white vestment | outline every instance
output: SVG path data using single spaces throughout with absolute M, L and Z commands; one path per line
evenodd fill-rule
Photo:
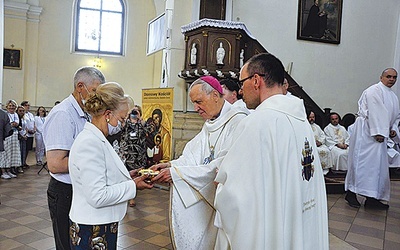
M 232 104 L 232 107 L 240 110 L 241 111 L 245 111 L 246 113 L 248 112 L 252 112 L 252 110 L 249 110 L 246 105 L 246 104 L 242 99 L 238 99 L 237 101 Z
M 342 149 L 334 145 L 340 143 L 349 145 L 349 141 L 350 137 L 348 133 L 344 127 L 340 125 L 333 126 L 331 123 L 325 127 L 324 131 L 326 135 L 326 144 L 331 151 L 332 155 L 333 165 L 332 169 L 335 170 L 347 171 L 348 148 L 346 149 Z
M 241 122 L 233 135 L 236 139 L 222 162 L 215 181 L 219 183 L 216 190 L 215 205 L 217 211 L 215 223 L 219 230 L 215 249 L 238 249 L 242 250 L 269 249 L 317 249 L 321 250 L 329 248 L 328 229 L 327 202 L 324 179 L 319 158 L 315 150 L 316 146 L 313 132 L 307 120 L 302 100 L 281 95 L 274 95 L 264 101 L 245 119 Z
M 394 141 L 389 138 L 388 137 L 387 144 L 388 156 L 389 168 L 400 168 L 400 153 L 398 150 L 398 146 Z
M 388 165 L 387 139 L 390 131 L 395 124 L 399 114 L 399 105 L 398 98 L 392 90 L 379 82 L 366 89 L 362 94 L 358 103 L 359 107 L 358 116 L 355 122 L 353 135 L 350 140 L 349 161 L 349 168 L 346 176 L 345 189 L 364 196 L 375 198 L 381 200 L 389 201 L 390 195 L 390 183 Z M 385 137 L 385 141 L 381 143 L 377 142 L 374 137 L 376 135 L 381 135 Z
M 207 120 L 203 126 L 202 130 L 190 141 L 186 145 L 181 156 L 176 160 L 171 161 L 171 174 L 174 186 L 171 192 L 171 231 L 174 245 L 177 250 L 186 250 L 191 249 L 195 250 L 204 249 L 204 250 L 213 249 L 215 244 L 217 229 L 213 226 L 214 218 L 214 211 L 212 207 L 214 200 L 216 188 L 214 182 L 217 170 L 223 157 L 231 145 L 233 139 L 232 132 L 238 124 L 248 113 L 234 109 L 226 100 L 219 117 L 214 120 Z M 205 163 L 212 153 L 211 148 L 214 148 L 214 158 L 210 163 Z M 196 188 L 201 194 L 200 196 L 192 187 Z M 205 197 L 209 204 L 201 198 Z
M 326 142 L 326 138 L 325 134 L 318 124 L 313 123 L 312 125 L 311 123 L 311 127 L 314 133 L 314 136 L 315 140 L 320 142 L 322 144 L 319 146 L 317 146 L 317 150 L 319 155 L 324 174 L 328 173 L 329 168 L 333 167 L 332 166 L 332 158 L 331 153 L 329 149 L 325 144 Z

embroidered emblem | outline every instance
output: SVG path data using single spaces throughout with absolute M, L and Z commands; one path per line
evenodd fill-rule
M 303 180 L 307 180 L 308 181 L 313 177 L 314 171 L 314 167 L 312 163 L 314 161 L 313 150 L 311 146 L 309 145 L 309 141 L 305 137 L 304 149 L 302 149 L 302 153 L 303 157 L 302 162 L 303 169 L 302 170 L 302 174 Z

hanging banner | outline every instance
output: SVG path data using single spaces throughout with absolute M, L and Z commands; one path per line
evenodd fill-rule
M 162 162 L 167 162 L 171 160 L 172 138 L 173 107 L 173 88 L 154 88 L 150 89 L 142 89 L 142 108 L 143 114 L 142 116 L 146 123 L 151 124 L 151 133 L 149 136 L 150 140 L 153 144 L 148 145 L 147 154 L 149 159 L 152 164 L 156 164 Z

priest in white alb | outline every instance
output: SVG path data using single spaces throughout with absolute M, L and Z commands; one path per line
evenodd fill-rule
M 347 131 L 343 126 L 339 124 L 340 120 L 339 114 L 332 112 L 330 115 L 330 123 L 324 129 L 326 136 L 326 144 L 331 151 L 333 164 L 332 170 L 339 171 L 347 171 L 347 167 L 348 151 L 349 141 L 350 137 Z
M 216 215 L 215 224 L 219 228 L 215 249 L 222 250 L 233 249 L 248 250 L 271 249 L 313 249 L 324 250 L 329 248 L 327 204 L 324 179 L 320 162 L 316 150 L 316 145 L 311 127 L 307 120 L 302 99 L 287 96 L 282 94 L 282 87 L 284 75 L 284 68 L 281 62 L 275 56 L 265 53 L 261 53 L 249 59 L 242 68 L 240 75 L 244 100 L 248 108 L 256 110 L 242 121 L 232 135 L 235 139 L 230 149 L 223 160 L 215 180 L 218 184 L 215 200 Z
M 318 148 L 316 148 L 320 158 L 321 164 L 323 171 L 324 174 L 327 174 L 332 166 L 332 158 L 331 153 L 329 149 L 325 144 L 326 140 L 326 136 L 324 132 L 320 127 L 319 125 L 315 123 L 315 115 L 313 111 L 310 111 L 308 115 L 308 120 L 314 133 L 314 137 L 317 147 Z
M 358 102 L 359 109 L 357 118 L 354 124 L 353 131 L 350 141 L 349 160 L 348 172 L 346 176 L 345 187 L 347 193 L 345 198 L 351 207 L 359 207 L 361 205 L 357 199 L 356 194 L 367 197 L 364 206 L 367 208 L 380 209 L 385 210 L 389 208 L 388 202 L 390 198 L 390 185 L 387 140 L 396 136 L 396 131 L 399 121 L 399 102 L 397 97 L 391 88 L 396 83 L 397 77 L 397 71 L 391 67 L 383 71 L 380 77 L 380 82 L 369 87 L 362 94 Z
M 231 104 L 224 100 L 222 88 L 218 80 L 211 76 L 203 76 L 193 82 L 189 88 L 189 95 L 195 110 L 205 121 L 201 131 L 190 141 L 186 145 L 180 157 L 167 163 L 162 163 L 151 167 L 152 170 L 161 170 L 159 175 L 152 180 L 156 182 L 172 182 L 170 216 L 172 241 L 175 249 L 180 250 L 209 250 L 214 248 L 217 232 L 217 228 L 213 226 L 215 211 L 213 206 L 216 188 L 214 181 L 217 170 L 224 156 L 229 149 L 234 138 L 232 133 L 242 119 L 247 116 L 248 111 L 233 108 Z

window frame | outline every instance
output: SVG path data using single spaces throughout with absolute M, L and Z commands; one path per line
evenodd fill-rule
M 71 45 L 71 52 L 79 54 L 100 55 L 121 56 L 125 56 L 126 38 L 126 28 L 127 18 L 126 11 L 127 7 L 125 1 L 126 0 L 118 0 L 121 4 L 122 12 L 117 11 L 103 10 L 101 4 L 100 10 L 85 7 L 83 8 L 80 7 L 81 0 L 74 0 L 74 6 L 75 4 L 73 19 L 74 17 L 73 24 L 74 22 L 72 34 L 73 38 Z M 100 32 L 101 30 L 102 20 L 102 16 L 103 12 L 110 13 L 116 13 L 121 14 L 121 33 L 120 48 L 120 52 L 103 51 L 100 49 L 101 45 L 101 34 L 100 37 L 98 46 L 98 50 L 78 49 L 79 20 L 80 9 L 91 10 L 100 12 Z M 108 0 L 101 0 L 102 2 Z

